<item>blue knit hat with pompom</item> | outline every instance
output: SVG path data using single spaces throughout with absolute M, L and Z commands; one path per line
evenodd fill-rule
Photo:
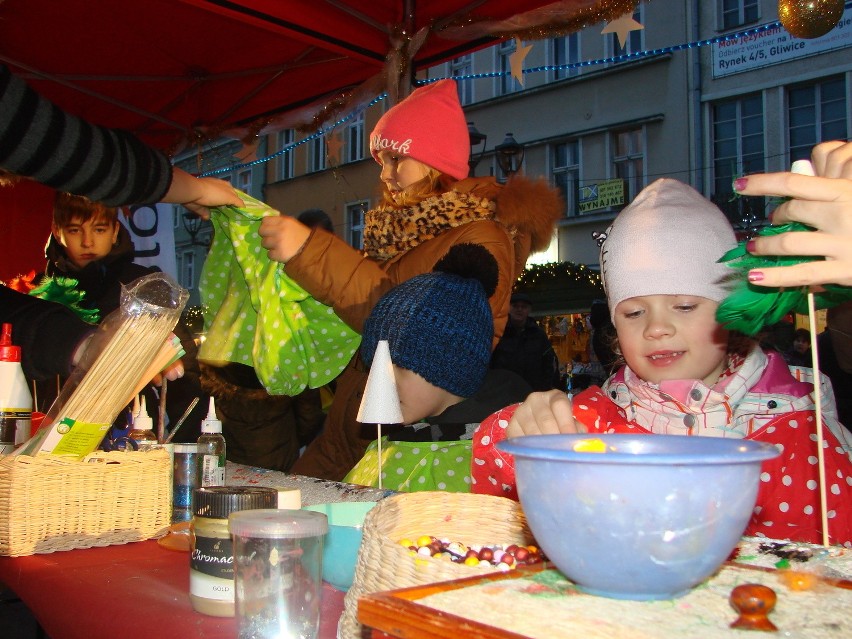
M 492 348 L 493 318 L 488 299 L 495 291 L 497 280 L 497 262 L 482 245 L 462 244 L 453 247 L 436 265 L 432 272 L 416 276 L 400 284 L 384 295 L 374 307 L 364 326 L 361 347 L 362 359 L 370 366 L 379 340 L 388 340 L 392 364 L 416 373 L 432 384 L 460 397 L 468 398 L 475 394 L 483 382 L 489 366 Z

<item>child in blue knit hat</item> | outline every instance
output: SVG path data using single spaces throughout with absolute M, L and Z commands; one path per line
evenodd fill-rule
M 493 292 L 497 279 L 497 264 L 489 252 L 479 245 L 462 244 L 454 247 L 437 263 L 433 272 L 419 275 L 395 287 L 379 300 L 365 323 L 362 341 L 362 355 L 367 365 L 371 365 L 379 340 L 388 341 L 404 425 L 392 429 L 382 443 L 382 487 L 401 491 L 434 490 L 470 492 L 471 437 L 478 423 L 495 410 L 527 396 L 532 390 L 519 376 L 507 370 L 489 370 L 493 321 L 488 299 Z M 343 481 L 366 485 L 378 485 L 378 442 L 374 441 Z

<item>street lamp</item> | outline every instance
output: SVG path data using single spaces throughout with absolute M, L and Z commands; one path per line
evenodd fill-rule
M 503 143 L 496 146 L 494 150 L 498 164 L 504 175 L 508 178 L 517 172 L 520 168 L 524 158 L 524 147 L 515 140 L 512 133 L 507 133 Z
M 470 154 L 469 159 L 470 175 L 474 177 L 476 167 L 482 158 L 485 151 L 487 135 L 480 132 L 475 126 L 473 122 L 467 122 L 470 142 Z
M 205 247 L 209 247 L 211 242 L 209 238 L 205 238 L 201 240 L 196 239 L 201 229 L 203 221 L 197 214 L 189 212 L 184 212 L 182 218 L 183 225 L 190 237 L 190 244 Z

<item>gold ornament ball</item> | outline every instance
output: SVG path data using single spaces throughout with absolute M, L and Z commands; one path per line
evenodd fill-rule
M 800 38 L 809 39 L 821 37 L 833 29 L 839 21 L 844 9 L 844 0 L 779 0 L 779 17 L 782 24 L 791 35 Z

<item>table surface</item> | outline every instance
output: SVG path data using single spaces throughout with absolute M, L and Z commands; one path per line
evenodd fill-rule
M 366 595 L 359 599 L 358 620 L 373 631 L 373 639 L 456 639 L 548 639 L 566 637 L 679 639 L 686 636 L 696 638 L 743 637 L 743 632 L 729 627 L 738 616 L 728 602 L 732 588 L 745 582 L 770 586 L 779 597 L 770 618 L 785 636 L 820 639 L 852 637 L 852 583 L 849 579 L 852 551 L 836 547 L 829 552 L 814 546 L 791 544 L 775 547 L 775 542 L 745 538 L 740 545 L 740 558 L 727 563 L 716 575 L 681 598 L 669 601 L 642 602 L 607 599 L 582 593 L 550 565 L 527 566 L 516 570 Z M 777 569 L 790 554 L 795 558 L 789 562 L 791 571 Z M 808 558 L 795 559 L 799 550 L 814 551 Z M 816 579 L 800 581 L 805 575 Z
M 51 639 L 152 639 L 234 639 L 237 635 L 235 619 L 207 616 L 194 611 L 189 600 L 189 553 L 165 549 L 154 540 L 126 544 L 16 557 L 0 557 L 0 581 L 19 596 Z M 343 501 L 377 501 L 390 492 L 228 463 L 225 482 L 229 485 L 254 485 L 301 489 L 303 505 Z M 319 638 L 330 639 L 336 636 L 337 624 L 342 611 L 344 593 L 323 583 L 321 616 Z

